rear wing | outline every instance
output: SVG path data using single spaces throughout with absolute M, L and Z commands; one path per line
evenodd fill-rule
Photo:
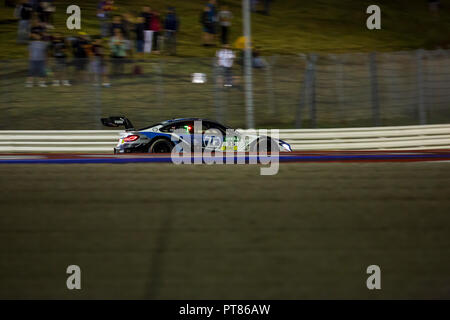
M 101 121 L 104 126 L 111 127 L 115 127 L 124 126 L 127 131 L 134 130 L 134 127 L 130 120 L 123 116 L 111 116 L 107 118 L 101 118 Z

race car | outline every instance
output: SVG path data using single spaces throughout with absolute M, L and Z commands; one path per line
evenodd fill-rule
M 114 154 L 127 153 L 170 153 L 175 148 L 186 151 L 186 146 L 192 150 L 188 151 L 203 151 L 207 150 L 213 152 L 221 151 L 250 152 L 292 151 L 289 144 L 281 140 L 266 136 L 241 132 L 211 120 L 198 118 L 182 118 L 163 121 L 141 129 L 136 130 L 130 120 L 123 116 L 111 116 L 100 120 L 104 126 L 113 127 L 125 126 L 125 132 L 121 134 L 118 144 L 114 149 Z

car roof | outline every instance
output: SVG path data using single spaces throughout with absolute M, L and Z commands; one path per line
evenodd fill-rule
M 222 126 L 226 128 L 231 128 L 227 126 L 220 123 L 216 121 L 203 118 L 197 118 L 191 117 L 193 118 L 176 118 L 163 121 L 141 129 L 139 129 L 139 131 L 148 129 L 156 126 L 161 125 L 165 126 L 166 125 L 173 124 L 186 121 L 206 121 L 221 125 Z

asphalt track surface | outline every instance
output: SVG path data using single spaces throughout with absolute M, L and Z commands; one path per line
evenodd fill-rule
M 389 150 L 375 151 L 304 151 L 284 152 L 278 153 L 279 162 L 374 162 L 405 162 L 428 161 L 446 161 L 450 160 L 450 149 L 443 149 L 439 150 L 407 150 L 393 151 Z M 33 154 L 16 153 L 12 154 L 0 154 L 0 164 L 57 164 L 130 163 L 169 163 L 174 162 L 170 154 L 124 154 L 120 155 L 98 154 L 72 154 L 68 153 L 54 154 L 50 153 L 46 154 Z M 179 156 L 178 162 L 191 163 L 212 163 L 215 161 L 221 163 L 256 164 L 265 164 L 276 159 L 278 155 L 274 154 L 236 153 L 232 155 L 220 154 L 203 156 L 200 154 L 194 154 L 186 156 Z
M 322 299 L 449 299 L 450 292 L 450 166 L 442 151 L 396 152 L 305 152 L 293 154 L 306 160 L 321 158 L 322 162 L 281 163 L 277 175 L 260 175 L 260 165 L 175 165 L 171 163 L 133 163 L 115 166 L 110 163 L 34 164 L 39 162 L 0 165 L 0 284 L 0 299 L 11 299 Z M 70 158 L 121 159 L 145 158 L 150 155 L 2 155 L 2 160 L 38 160 Z M 74 263 L 82 269 L 82 290 L 68 290 L 66 268 Z M 382 290 L 368 290 L 366 267 L 374 264 L 380 266 L 382 274 Z M 445 161 L 417 161 L 424 159 L 445 159 Z M 349 160 L 335 160 L 345 155 Z

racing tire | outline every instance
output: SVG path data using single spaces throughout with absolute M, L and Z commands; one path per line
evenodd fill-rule
M 173 148 L 173 144 L 169 141 L 166 139 L 157 139 L 151 143 L 148 150 L 149 153 L 171 153 L 171 152 Z

